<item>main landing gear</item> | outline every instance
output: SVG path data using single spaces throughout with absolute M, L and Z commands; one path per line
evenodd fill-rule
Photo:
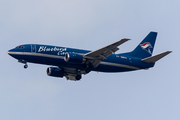
M 77 80 L 79 80 L 83 77 L 81 75 L 77 75 L 75 78 Z

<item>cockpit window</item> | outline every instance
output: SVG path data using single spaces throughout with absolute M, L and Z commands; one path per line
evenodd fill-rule
M 25 47 L 23 46 L 18 46 L 15 48 L 23 49 Z

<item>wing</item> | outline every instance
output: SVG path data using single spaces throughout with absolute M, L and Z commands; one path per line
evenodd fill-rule
M 99 49 L 95 51 L 90 52 L 84 55 L 84 58 L 86 58 L 90 59 L 93 66 L 96 67 L 98 66 L 101 61 L 101 60 L 105 59 L 112 54 L 118 50 L 119 50 L 118 46 L 131 39 L 123 38 L 125 39 L 122 39 L 105 47 Z

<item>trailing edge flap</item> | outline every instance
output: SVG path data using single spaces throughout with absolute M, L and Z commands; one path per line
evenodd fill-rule
M 162 53 L 161 53 L 157 55 L 152 56 L 141 60 L 143 62 L 150 63 L 154 63 L 165 56 L 172 52 L 173 51 L 167 51 Z

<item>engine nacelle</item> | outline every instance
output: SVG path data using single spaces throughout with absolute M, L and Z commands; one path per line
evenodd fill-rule
M 83 64 L 85 60 L 82 55 L 81 55 L 74 53 L 66 53 L 64 59 L 66 62 L 74 64 Z
M 55 77 L 63 77 L 64 75 L 64 73 L 60 68 L 56 67 L 48 67 L 47 70 L 47 75 Z

